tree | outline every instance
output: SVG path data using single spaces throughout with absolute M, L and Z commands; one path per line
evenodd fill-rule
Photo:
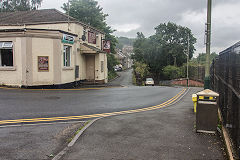
M 113 73 L 114 69 L 114 65 L 115 67 L 118 63 L 119 64 L 118 60 L 115 58 L 113 54 L 107 54 L 107 59 L 108 59 L 107 63 L 108 71 L 112 71 Z
M 70 0 L 69 5 L 68 7 L 68 3 L 64 3 L 62 9 L 71 16 L 75 18 L 80 21 L 90 25 L 104 32 L 105 34 L 105 39 L 111 41 L 111 53 L 115 53 L 115 49 L 117 42 L 117 38 L 116 40 L 115 36 L 111 35 L 115 30 L 114 30 L 109 26 L 108 26 L 106 22 L 106 18 L 108 15 L 109 14 L 104 14 L 102 10 L 104 10 L 98 4 L 98 2 L 94 0 Z M 69 9 L 70 7 L 70 11 Z
M 162 79 L 163 75 L 163 68 L 168 65 L 181 66 L 186 62 L 187 58 L 186 52 L 188 47 L 188 34 L 189 36 L 189 47 L 190 51 L 189 54 L 189 58 L 192 58 L 194 50 L 194 43 L 196 43 L 196 38 L 192 34 L 190 28 L 180 26 L 170 22 L 166 24 L 165 23 L 161 24 L 155 28 L 156 33 L 148 38 L 147 38 L 141 33 L 137 33 L 137 38 L 133 45 L 134 49 L 134 55 L 131 57 L 136 61 L 145 62 L 148 66 L 150 71 L 156 80 Z
M 161 24 L 155 28 L 156 32 L 156 33 L 152 38 L 156 41 L 162 45 L 163 52 L 168 55 L 167 62 L 168 60 L 168 65 L 175 65 L 180 66 L 184 63 L 186 62 L 186 57 L 188 42 L 188 35 L 189 37 L 189 59 L 191 59 L 195 50 L 194 44 L 196 43 L 196 39 L 191 32 L 189 28 L 178 25 L 174 23 L 168 22 L 167 24 L 165 23 Z
M 139 32 L 138 31 L 136 40 L 133 44 L 133 46 L 134 50 L 133 48 L 134 55 L 132 55 L 132 59 L 134 59 L 136 61 L 142 62 L 146 61 L 144 59 L 145 48 L 146 49 L 145 47 L 147 47 L 147 38 L 144 37 L 146 36 L 142 35 L 144 34 Z
M 198 64 L 205 65 L 206 61 L 206 53 L 200 53 L 197 58 L 193 59 L 193 62 Z M 218 55 L 214 52 L 210 54 L 210 62 L 212 62 L 214 58 L 215 59 Z
M 144 80 L 150 73 L 149 74 L 149 69 L 148 65 L 142 62 L 135 62 L 134 66 L 133 66 L 135 74 L 135 78 L 136 78 L 137 85 L 142 85 Z
M 8 12 L 21 11 L 25 11 L 34 10 L 38 9 L 41 4 L 42 4 L 42 0 L 3 0 L 1 1 L 0 2 L 0 12 Z
M 163 73 L 166 79 L 176 79 L 181 77 L 182 76 L 181 71 L 182 70 L 178 67 L 169 65 L 163 68 Z
M 117 75 L 117 74 L 114 69 L 114 65 L 115 67 L 118 63 L 119 64 L 118 60 L 115 58 L 113 54 L 107 54 L 107 60 L 108 74 L 108 80 L 114 79 Z

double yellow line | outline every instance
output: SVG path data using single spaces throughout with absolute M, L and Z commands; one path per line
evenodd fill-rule
M 48 122 L 61 121 L 78 120 L 91 118 L 106 117 L 110 116 L 126 114 L 142 112 L 147 111 L 158 109 L 165 107 L 175 102 L 179 97 L 185 93 L 186 89 L 182 89 L 177 95 L 165 102 L 161 104 L 155 106 L 139 109 L 123 111 L 108 113 L 97 114 L 87 115 L 75 116 L 61 117 L 43 118 L 24 119 L 8 120 L 4 120 L 0 121 L 0 125 L 21 124 L 19 123 L 33 123 Z

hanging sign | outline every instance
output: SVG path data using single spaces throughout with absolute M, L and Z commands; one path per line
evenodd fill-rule
M 108 40 L 104 40 L 103 43 L 103 50 L 108 53 L 112 52 L 111 51 L 110 48 L 110 41 Z
M 88 32 L 88 43 L 96 44 L 96 33 L 89 31 Z
M 38 71 L 41 72 L 45 72 L 43 71 L 48 72 L 49 70 L 49 57 L 47 56 L 38 56 Z
M 74 44 L 74 36 L 69 35 L 65 34 L 63 34 L 62 42 L 65 43 Z

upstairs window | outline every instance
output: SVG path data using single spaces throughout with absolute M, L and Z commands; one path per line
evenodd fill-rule
M 13 66 L 13 43 L 11 42 L 0 42 L 0 67 L 7 67 L 11 66 L 9 67 Z
M 71 59 L 71 52 L 72 48 L 73 47 L 64 45 L 64 49 L 63 58 L 64 67 L 70 67 L 71 63 L 70 65 Z

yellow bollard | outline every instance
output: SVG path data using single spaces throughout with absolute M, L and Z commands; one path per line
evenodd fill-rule
M 197 95 L 196 94 L 192 94 L 192 100 L 194 104 L 194 113 L 196 113 L 197 103 Z

